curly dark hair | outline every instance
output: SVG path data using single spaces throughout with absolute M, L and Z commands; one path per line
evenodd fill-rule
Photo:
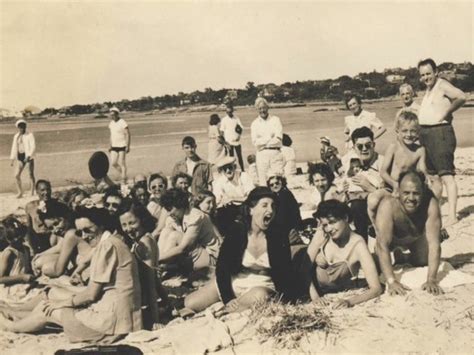
M 107 210 L 103 208 L 99 208 L 95 207 L 90 208 L 79 206 L 76 210 L 74 214 L 74 219 L 86 218 L 99 227 L 103 228 L 105 230 L 113 232 L 115 228 L 115 224 L 113 219 Z
M 45 212 L 38 210 L 38 215 L 40 220 L 44 222 L 47 219 L 59 218 L 63 218 L 67 220 L 71 224 L 73 224 L 73 213 L 69 207 L 65 204 L 54 199 L 48 200 L 45 204 L 46 208 Z
M 160 199 L 160 203 L 167 211 L 171 211 L 173 207 L 180 209 L 185 209 L 189 208 L 190 204 L 190 194 L 178 188 L 173 188 L 165 191 L 162 195 Z
M 328 165 L 324 163 L 318 163 L 314 164 L 312 163 L 308 163 L 308 178 L 310 185 L 314 185 L 314 181 L 313 176 L 315 174 L 320 174 L 320 175 L 325 177 L 328 181 L 328 185 L 332 184 L 335 178 L 335 176 L 329 165 Z
M 5 245 L 5 246 L 11 243 L 11 242 L 19 237 L 24 237 L 27 232 L 27 227 L 11 214 L 4 219 L 0 223 L 0 240 L 1 244 Z
M 186 178 L 188 182 L 188 185 L 191 186 L 192 181 L 192 177 L 186 173 L 182 172 L 178 172 L 178 173 L 171 177 L 171 184 L 174 189 L 176 187 L 176 183 L 179 178 Z
M 344 203 L 334 199 L 330 199 L 320 203 L 317 210 L 313 215 L 314 218 L 319 219 L 324 218 L 328 218 L 332 217 L 338 220 L 346 219 L 351 223 L 352 217 L 349 207 Z

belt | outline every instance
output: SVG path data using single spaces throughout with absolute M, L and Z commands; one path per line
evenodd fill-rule
M 420 127 L 425 128 L 434 128 L 446 126 L 450 126 L 452 124 L 445 122 L 441 122 L 443 123 L 439 123 L 431 125 L 420 125 Z
M 265 147 L 260 150 L 279 150 L 282 148 L 276 147 Z

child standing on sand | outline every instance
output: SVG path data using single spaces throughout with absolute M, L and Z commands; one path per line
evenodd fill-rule
M 403 111 L 396 119 L 396 126 L 397 140 L 388 147 L 384 159 L 380 174 L 386 184 L 386 188 L 376 190 L 368 196 L 368 214 L 373 225 L 378 205 L 383 197 L 391 192 L 394 196 L 398 196 L 398 181 L 400 174 L 409 170 L 417 170 L 427 174 L 426 163 L 426 153 L 425 148 L 418 143 L 420 127 L 417 116 L 413 112 L 407 111 Z

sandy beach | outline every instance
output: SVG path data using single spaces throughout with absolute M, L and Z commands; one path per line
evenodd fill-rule
M 272 322 L 271 318 L 255 322 L 248 310 L 246 313 L 215 318 L 211 311 L 204 312 L 189 320 L 175 319 L 162 329 L 154 331 L 143 331 L 131 334 L 120 343 L 139 347 L 146 354 L 200 354 L 217 352 L 222 354 L 313 353 L 434 353 L 442 354 L 455 353 L 471 353 L 474 346 L 474 300 L 472 296 L 474 289 L 474 227 L 474 169 L 474 148 L 457 149 L 456 158 L 457 174 L 456 178 L 459 186 L 459 200 L 458 209 L 461 219 L 459 223 L 447 228 L 450 238 L 442 244 L 442 258 L 455 268 L 458 286 L 444 288 L 445 294 L 435 297 L 416 287 L 404 297 L 384 294 L 379 298 L 345 310 L 326 309 L 333 325 L 329 332 L 318 331 L 308 332 L 297 344 L 296 348 L 288 349 L 285 344 L 277 344 L 272 340 L 261 338 L 257 330 L 262 322 Z M 3 354 L 50 354 L 59 349 L 77 348 L 82 344 L 69 344 L 64 334 L 21 335 L 5 332 L 0 332 L 0 348 Z M 15 199 L 13 194 L 1 194 L 0 199 L 0 217 L 12 213 L 24 215 L 23 207 L 30 198 Z M 297 182 L 294 191 L 299 202 L 307 202 L 309 188 L 304 175 Z M 447 203 L 442 203 L 443 220 L 447 214 Z M 417 269 L 417 277 L 426 275 L 425 271 Z M 341 298 L 342 294 L 331 295 L 330 299 Z M 305 305 L 310 313 L 312 305 Z

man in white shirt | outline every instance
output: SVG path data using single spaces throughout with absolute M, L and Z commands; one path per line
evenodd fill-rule
M 418 67 L 421 82 L 425 84 L 426 91 L 420 106 L 418 117 L 421 128 L 420 133 L 420 143 L 425 146 L 427 157 L 427 166 L 428 172 L 432 177 L 432 189 L 438 199 L 442 194 L 443 184 L 446 188 L 448 200 L 448 220 L 445 226 L 453 224 L 457 222 L 457 187 L 455 179 L 454 153 L 456 148 L 456 139 L 454 130 L 452 125 L 453 113 L 464 105 L 466 101 L 466 95 L 460 90 L 447 81 L 438 77 L 438 73 L 436 63 L 431 59 L 427 59 L 419 62 Z
M 374 140 L 378 138 L 386 132 L 386 129 L 383 125 L 379 118 L 375 115 L 377 114 L 363 110 L 362 106 L 362 102 L 359 96 L 355 95 L 351 95 L 346 101 L 346 106 L 353 114 L 345 117 L 345 127 L 344 131 L 346 144 L 348 149 L 352 148 L 352 144 L 351 137 L 352 133 L 355 129 L 363 127 L 367 127 L 373 131 L 374 135 Z
M 276 116 L 270 116 L 268 112 L 269 107 L 267 101 L 260 97 L 256 102 L 256 107 L 260 115 L 251 123 L 251 136 L 252 142 L 256 148 L 256 162 L 260 186 L 266 186 L 266 181 L 267 171 L 271 168 L 275 171 L 283 172 L 285 161 L 281 151 L 283 131 L 280 119 Z
M 226 105 L 226 116 L 222 118 L 221 122 L 220 129 L 223 133 L 224 139 L 230 146 L 230 150 L 229 152 L 230 156 L 234 156 L 234 152 L 236 153 L 239 164 L 242 172 L 244 169 L 244 164 L 242 156 L 242 150 L 240 142 L 241 134 L 242 136 L 243 126 L 239 118 L 234 115 L 234 111 L 233 104 L 229 101 Z
M 15 180 L 17 187 L 17 198 L 21 198 L 23 194 L 21 179 L 21 175 L 24 168 L 27 168 L 29 174 L 31 186 L 31 195 L 33 196 L 35 193 L 34 159 L 34 157 L 36 148 L 34 136 L 31 132 L 26 132 L 27 124 L 25 120 L 21 119 L 16 122 L 16 126 L 19 132 L 15 134 L 12 144 L 10 157 L 11 161 L 11 166 L 15 166 Z
M 115 107 L 110 108 L 111 120 L 109 124 L 110 134 L 110 146 L 109 150 L 111 154 L 111 165 L 120 173 L 122 181 L 125 183 L 127 179 L 126 154 L 130 152 L 130 147 L 131 137 L 127 122 L 119 116 L 120 110 Z

